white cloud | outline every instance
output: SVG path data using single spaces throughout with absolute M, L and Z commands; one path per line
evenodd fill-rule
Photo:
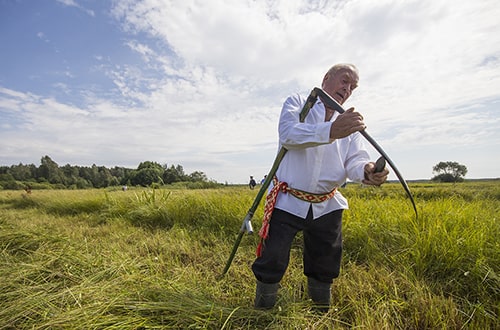
M 366 115 L 367 121 L 385 135 L 390 135 L 388 128 L 402 125 L 418 127 L 400 130 L 397 136 L 386 138 L 389 143 L 409 145 L 448 143 L 456 140 L 456 136 L 469 136 L 467 144 L 480 143 L 480 134 L 476 134 L 469 127 L 487 125 L 490 137 L 495 135 L 492 128 L 499 127 L 493 112 L 486 113 L 481 117 L 459 114 L 452 109 L 497 97 L 500 85 L 500 34 L 493 32 L 498 30 L 500 9 L 493 1 L 465 1 L 451 5 L 446 1 L 356 1 L 338 2 L 336 7 L 327 2 L 320 4 L 322 11 L 307 9 L 308 2 L 275 1 L 266 3 L 246 2 L 229 3 L 222 1 L 199 2 L 195 1 L 157 3 L 153 1 L 121 1 L 115 14 L 124 18 L 129 29 L 148 33 L 166 42 L 193 72 L 214 70 L 215 79 L 209 83 L 215 94 L 233 84 L 238 89 L 250 88 L 250 98 L 262 91 L 251 89 L 261 84 L 278 95 L 266 95 L 270 103 L 272 98 L 281 97 L 285 87 L 307 90 L 320 82 L 324 71 L 333 63 L 346 60 L 356 63 L 361 69 L 361 89 L 351 103 Z M 179 74 L 194 84 L 189 84 L 191 93 L 207 85 L 199 76 L 192 77 L 179 69 Z M 162 96 L 170 94 L 161 89 Z
M 449 2 L 445 0 L 409 1 L 382 0 L 318 1 L 196 1 L 121 0 L 113 2 L 112 14 L 127 33 L 123 42 L 142 59 L 140 63 L 113 64 L 107 54 L 98 52 L 99 69 L 112 79 L 121 97 L 102 99 L 88 92 L 85 104 L 77 107 L 52 98 L 4 89 L 0 90 L 0 113 L 23 113 L 16 124 L 36 135 L 39 144 L 49 146 L 45 154 L 74 163 L 82 162 L 133 166 L 145 160 L 182 164 L 187 171 L 201 170 L 219 181 L 244 182 L 250 174 L 260 177 L 269 169 L 276 151 L 277 123 L 280 107 L 285 97 L 292 92 L 308 92 L 320 83 L 325 71 L 336 62 L 353 62 L 359 67 L 361 75 L 360 86 L 348 103 L 363 113 L 369 131 L 414 178 L 430 177 L 428 163 L 435 164 L 450 151 L 450 144 L 462 146 L 463 150 L 485 150 L 498 146 L 500 126 L 497 112 L 500 95 L 500 7 L 493 0 Z M 0 136 L 18 145 L 26 145 L 26 136 L 9 126 Z M 484 173 L 469 171 L 472 176 L 498 176 L 498 171 L 486 166 Z M 484 163 L 500 161 L 498 153 L 484 153 Z M 76 2 L 65 0 L 64 5 L 82 8 Z M 3 151 L 7 148 L 6 142 L 0 142 Z
M 79 4 L 74 0 L 56 0 L 60 3 L 66 6 L 73 7 L 75 7 L 85 12 L 89 15 L 93 17 L 95 16 L 95 12 L 92 10 L 87 9 L 82 6 Z

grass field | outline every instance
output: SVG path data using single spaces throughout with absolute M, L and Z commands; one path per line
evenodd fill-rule
M 342 329 L 499 329 L 500 295 L 500 181 L 480 181 L 455 184 L 410 183 L 418 206 L 419 218 L 415 219 L 411 205 L 398 184 L 390 183 L 379 189 L 350 184 L 342 191 L 352 207 L 344 213 L 344 256 L 341 274 L 332 287 L 332 306 L 326 315 L 314 313 L 304 291 L 306 280 L 302 272 L 300 234 L 293 246 L 290 266 L 281 284 L 277 306 L 272 311 L 260 311 L 253 308 L 255 282 L 250 269 L 258 239 L 257 235 L 245 236 L 228 273 L 223 278 L 219 278 L 245 215 L 258 191 L 245 187 L 223 187 L 211 190 L 156 189 L 102 190 L 35 190 L 29 196 L 19 191 L 0 191 L 0 329 Z M 261 225 L 262 205 L 254 216 L 254 229 Z

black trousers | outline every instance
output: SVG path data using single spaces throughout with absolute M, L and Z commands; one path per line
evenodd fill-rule
M 275 208 L 271 217 L 268 237 L 265 241 L 262 255 L 255 260 L 252 266 L 252 270 L 257 280 L 266 283 L 275 283 L 280 282 L 288 266 L 291 246 L 294 238 L 299 231 L 303 231 L 304 244 L 303 257 L 304 274 L 321 282 L 332 283 L 333 279 L 339 276 L 342 251 L 342 210 L 334 211 L 314 220 L 310 209 L 306 219 L 301 218 Z

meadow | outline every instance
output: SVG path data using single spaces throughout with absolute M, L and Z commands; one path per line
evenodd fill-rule
M 281 284 L 277 306 L 269 311 L 254 310 L 253 305 L 255 282 L 250 266 L 254 259 L 258 238 L 256 234 L 244 237 L 231 267 L 225 276 L 220 277 L 243 220 L 258 190 L 249 190 L 247 186 L 222 186 L 217 189 L 194 190 L 165 188 L 151 189 L 34 190 L 30 195 L 20 191 L 0 191 L 0 329 L 499 329 L 500 295 L 500 180 L 489 180 L 454 184 L 410 183 L 420 213 L 417 219 L 402 188 L 395 182 L 376 188 L 350 184 L 341 191 L 349 199 L 350 209 L 344 213 L 344 256 L 341 274 L 332 287 L 332 306 L 326 315 L 314 312 L 305 292 L 306 280 L 302 272 L 302 236 L 297 236 L 292 250 L 290 266 Z M 263 204 L 253 218 L 254 230 L 260 228 Z

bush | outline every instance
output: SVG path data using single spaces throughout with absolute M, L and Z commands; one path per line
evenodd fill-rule
M 439 182 L 463 182 L 464 180 L 464 178 L 455 176 L 449 173 L 443 173 L 445 174 L 440 174 L 432 178 L 432 181 Z
M 1 183 L 1 184 L 5 190 L 21 190 L 25 188 L 25 185 L 22 183 L 18 181 L 5 181 Z

